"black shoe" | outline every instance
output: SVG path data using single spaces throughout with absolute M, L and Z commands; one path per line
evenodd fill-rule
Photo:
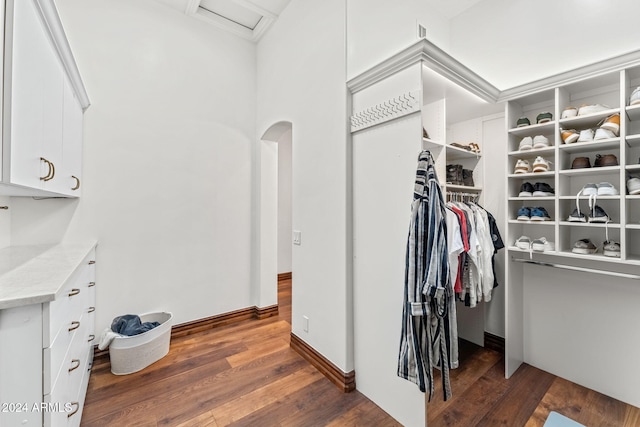
M 587 219 L 584 213 L 578 211 L 577 207 L 576 210 L 575 208 L 569 217 L 568 216 L 568 221 L 571 222 L 579 222 L 583 223 L 587 222 Z
M 533 197 L 551 197 L 555 195 L 554 190 L 549 184 L 541 182 L 537 182 L 534 186 Z
M 446 172 L 446 180 L 447 184 L 458 185 L 463 185 L 463 166 L 459 164 L 451 164 L 447 165 Z
M 462 169 L 463 184 L 466 186 L 473 187 L 474 185 L 473 172 L 474 171 L 466 169 Z
M 592 209 L 590 218 L 589 218 L 588 222 L 603 223 L 609 222 L 611 220 L 609 216 L 607 214 L 600 206 L 596 205 Z
M 530 182 L 525 182 L 521 185 L 520 190 L 520 192 L 518 196 L 519 197 L 533 197 L 534 187 Z

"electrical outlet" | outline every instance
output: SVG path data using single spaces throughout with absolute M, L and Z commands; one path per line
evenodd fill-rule
M 308 317 L 305 315 L 303 315 L 303 319 L 304 323 L 303 324 L 303 328 L 304 332 L 309 332 L 309 317 Z
M 293 244 L 297 245 L 301 245 L 301 231 L 294 230 L 293 233 Z

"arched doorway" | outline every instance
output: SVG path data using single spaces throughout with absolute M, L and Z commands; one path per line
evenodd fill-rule
M 259 190 L 260 194 L 259 273 L 259 288 L 258 307 L 264 307 L 277 303 L 278 291 L 278 278 L 290 277 L 292 270 L 292 128 L 292 122 L 281 121 L 274 124 L 265 131 L 260 140 L 260 183 Z

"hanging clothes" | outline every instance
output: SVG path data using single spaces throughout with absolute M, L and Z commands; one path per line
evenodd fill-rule
M 451 327 L 451 306 L 455 303 L 450 282 L 450 277 L 447 242 L 446 209 L 435 170 L 433 159 L 429 151 L 424 151 L 419 154 L 411 213 L 409 233 L 406 250 L 405 284 L 402 329 L 399 353 L 397 375 L 418 385 L 421 391 L 428 391 L 429 401 L 433 395 L 434 388 L 432 367 L 436 364 L 440 367 L 445 400 L 451 397 L 449 374 L 449 357 L 452 341 L 457 339 L 457 331 Z

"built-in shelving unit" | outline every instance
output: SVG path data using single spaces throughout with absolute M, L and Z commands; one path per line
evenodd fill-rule
M 640 202 L 638 196 L 627 196 L 626 181 L 634 174 L 640 175 L 640 105 L 628 106 L 630 94 L 640 83 L 640 69 L 632 68 L 613 72 L 511 100 L 507 104 L 508 151 L 507 160 L 511 173 L 518 159 L 528 160 L 531 164 L 536 156 L 541 156 L 550 162 L 553 170 L 548 172 L 521 174 L 509 173 L 507 177 L 508 223 L 508 239 L 511 251 L 520 252 L 513 244 L 522 235 L 533 238 L 545 237 L 557 245 L 553 255 L 571 258 L 593 259 L 614 263 L 638 264 L 640 229 Z M 576 203 L 576 196 L 586 184 L 608 182 L 615 186 L 621 195 L 601 195 L 590 202 L 601 207 L 611 218 L 609 224 L 571 222 L 567 219 L 578 203 L 582 212 L 590 216 L 589 197 L 581 195 Z M 590 128 L 596 131 L 609 116 L 620 114 L 620 135 L 603 139 L 565 144 L 561 136 L 562 129 L 584 130 Z M 516 213 L 521 206 L 544 206 L 553 220 L 542 228 L 539 222 L 515 221 Z M 518 197 L 520 186 L 524 183 L 545 182 L 555 189 L 555 197 L 538 198 Z M 522 138 L 543 135 L 548 138 L 551 147 L 540 150 L 519 151 L 519 145 Z M 562 119 L 564 108 L 596 104 L 604 106 L 602 111 Z M 574 242 L 584 238 L 590 239 L 598 248 L 597 253 L 588 255 L 572 253 Z M 604 256 L 602 248 L 607 230 L 610 239 L 621 244 L 621 258 Z M 614 166 L 594 167 L 596 155 L 614 154 L 620 165 Z M 572 163 L 576 157 L 588 157 L 592 168 L 572 169 Z M 545 111 L 553 112 L 553 121 L 542 124 L 535 124 L 537 115 Z M 528 126 L 516 127 L 516 123 L 520 117 L 528 117 L 532 124 Z M 550 230 L 548 224 L 555 225 Z

